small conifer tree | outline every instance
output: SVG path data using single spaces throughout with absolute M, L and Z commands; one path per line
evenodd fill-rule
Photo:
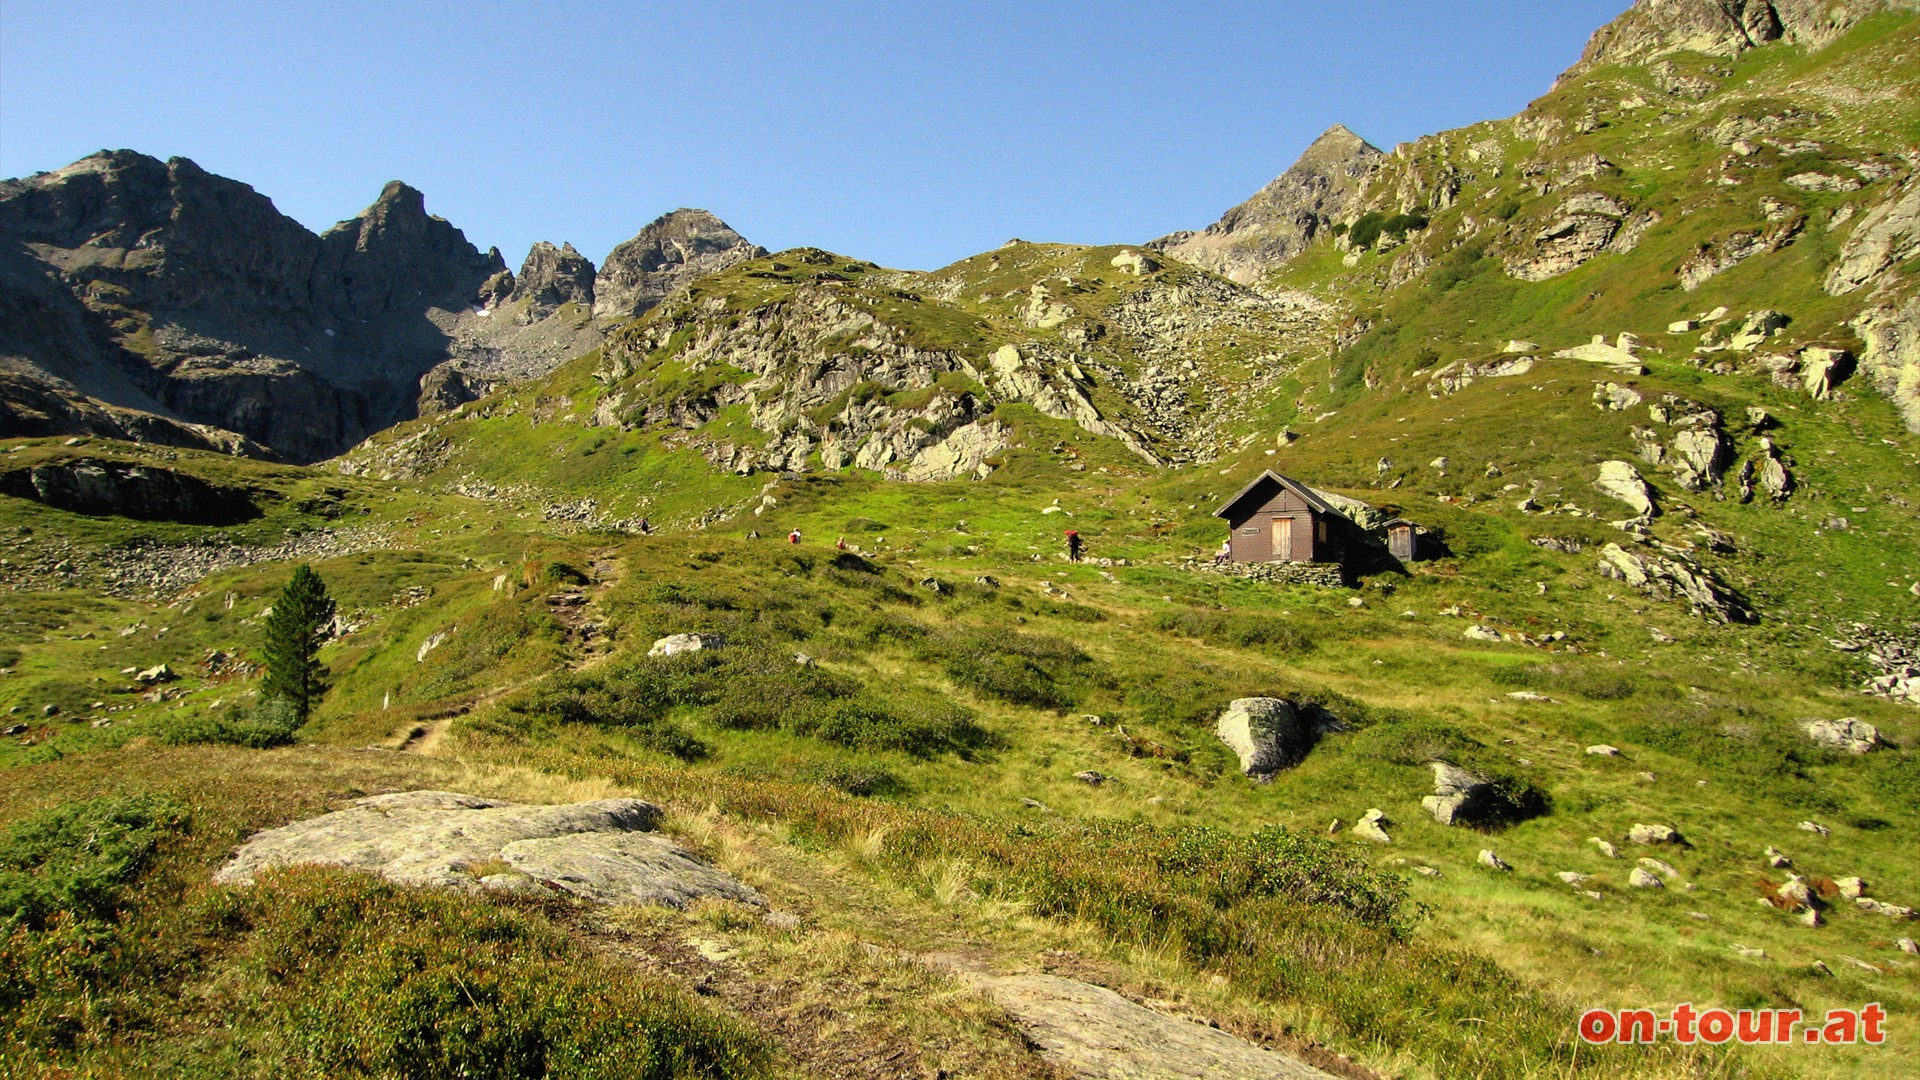
M 325 670 L 317 656 L 327 627 L 335 614 L 335 604 L 328 595 L 322 578 L 307 564 L 299 565 L 277 599 L 267 619 L 265 651 L 267 674 L 262 690 L 267 698 L 281 698 L 291 704 L 300 722 L 305 722 L 313 705 L 324 690 Z

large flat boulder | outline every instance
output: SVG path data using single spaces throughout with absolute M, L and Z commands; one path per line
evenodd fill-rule
M 395 883 L 476 892 L 483 890 L 553 891 L 604 904 L 662 904 L 679 908 L 706 896 L 763 906 L 765 901 L 749 887 L 704 864 L 666 838 L 653 833 L 662 813 L 657 805 L 637 799 L 615 799 L 560 805 L 522 805 L 445 791 L 418 791 L 362 798 L 348 808 L 254 834 L 213 878 L 221 884 L 251 884 L 263 870 L 299 864 L 331 865 L 373 873 Z

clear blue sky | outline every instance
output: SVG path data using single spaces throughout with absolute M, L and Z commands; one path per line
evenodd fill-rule
M 1627 0 L 1352 0 L 1257 3 L 971 3 L 489 2 L 4 0 L 0 5 L 0 176 L 56 168 L 102 147 L 190 157 L 209 170 L 249 183 L 316 231 L 355 213 L 396 177 L 425 191 L 429 208 L 517 265 L 534 240 L 570 241 L 595 261 L 654 217 L 679 205 L 705 207 L 769 249 L 811 244 L 896 266 L 934 268 L 1011 238 L 1088 243 L 1139 242 L 1178 228 L 1200 228 L 1284 169 L 1321 130 L 1340 121 L 1383 148 L 1438 130 L 1516 113 L 1576 59 L 1588 35 L 1627 6 Z

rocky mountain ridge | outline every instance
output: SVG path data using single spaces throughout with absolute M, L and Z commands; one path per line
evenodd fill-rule
M 453 225 L 428 213 L 421 192 L 395 181 L 364 212 L 315 236 L 247 185 L 208 173 L 183 157 L 164 162 L 132 151 L 102 151 L 62 169 L 0 184 L 0 429 L 7 434 L 88 433 L 270 455 L 301 462 L 329 456 L 416 412 L 470 400 L 496 379 L 533 377 L 598 344 L 608 326 L 640 312 L 702 273 L 758 251 L 709 214 L 683 210 L 664 216 L 615 252 L 602 274 L 569 246 L 535 245 L 516 279 L 496 251 L 480 252 Z M 613 299 L 594 317 L 597 275 Z

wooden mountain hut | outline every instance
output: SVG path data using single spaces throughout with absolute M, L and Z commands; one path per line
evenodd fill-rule
M 1228 546 L 1228 558 L 1235 563 L 1343 563 L 1360 540 L 1360 529 L 1320 494 L 1296 480 L 1268 470 L 1215 510 L 1214 516 L 1227 520 L 1231 531 Z

